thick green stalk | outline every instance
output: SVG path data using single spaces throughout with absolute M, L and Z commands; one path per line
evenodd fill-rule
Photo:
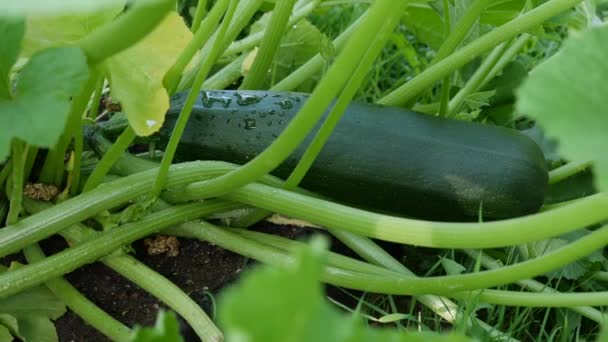
M 416 77 L 381 99 L 378 103 L 386 105 L 402 105 L 407 103 L 423 91 L 430 88 L 438 81 L 447 75 L 463 66 L 478 56 L 504 42 L 514 37 L 539 25 L 557 15 L 571 8 L 583 0 L 551 0 L 515 19 L 491 31 L 467 45 L 456 51 L 441 61 L 428 68 Z
M 165 17 L 171 10 L 175 8 L 175 0 L 158 0 L 154 1 L 136 1 L 134 4 L 127 12 L 111 22 L 94 31 L 81 39 L 77 44 L 83 49 L 88 59 L 89 65 L 93 66 L 102 62 L 106 59 L 130 47 L 150 33 Z
M 188 44 L 183 50 L 176 61 L 166 73 L 163 79 L 163 85 L 172 95 L 177 87 L 182 73 L 195 54 L 213 33 L 228 7 L 230 0 L 219 0 L 213 7 L 209 14 L 204 20 L 199 28 L 195 30 L 193 25 L 193 30 L 196 32 Z
M 556 209 L 557 208 L 566 206 L 576 202 L 582 199 L 583 198 L 577 198 L 579 199 L 575 199 L 561 202 L 550 204 L 545 204 L 541 207 L 539 211 L 542 212 Z
M 129 124 L 121 134 L 116 141 L 104 155 L 88 178 L 83 188 L 82 192 L 87 192 L 101 184 L 103 180 L 114 164 L 123 154 L 134 140 L 136 136 L 135 132 Z
M 549 172 L 549 184 L 554 184 L 559 182 L 587 169 L 592 165 L 592 161 L 580 161 L 578 162 L 571 162 Z
M 84 149 L 84 144 L 82 130 L 83 132 L 83 118 L 86 117 L 86 110 L 91 96 L 94 96 L 100 79 L 103 81 L 103 77 L 99 70 L 93 68 L 89 82 L 85 87 L 87 87 L 88 97 L 81 99 L 86 102 L 80 106 L 83 107 L 81 112 L 77 113 L 80 115 L 72 117 L 71 119 L 75 120 L 68 125 L 68 132 L 71 132 L 74 145 L 73 158 L 71 168 L 71 182 L 69 192 L 72 196 L 77 195 L 80 189 L 81 167 L 81 161 Z
M 373 275 L 329 266 L 325 267 L 323 281 L 338 286 L 376 293 L 403 295 L 428 294 L 432 293 L 445 295 L 450 297 L 469 298 L 473 295 L 477 295 L 478 291 L 465 291 L 501 285 L 525 278 L 516 279 L 523 275 L 518 269 L 523 267 L 528 272 L 533 275 L 543 274 L 551 268 L 555 267 L 554 256 L 543 256 L 533 260 L 536 265 L 534 268 L 530 267 L 530 261 L 514 266 L 508 266 L 495 271 L 488 271 L 472 274 L 423 278 L 408 276 L 397 277 Z M 251 258 L 274 265 L 289 265 L 294 263 L 294 256 L 282 252 L 278 249 L 243 237 L 205 222 L 187 222 L 180 225 L 180 230 L 185 230 L 190 235 L 217 245 L 221 247 Z M 602 234 L 604 239 L 608 238 L 608 227 L 604 227 Z M 513 294 L 512 292 L 486 290 L 498 294 L 504 293 Z M 573 249 L 583 246 L 577 245 L 565 247 Z M 605 303 L 608 298 L 602 298 Z
M 499 2 L 499 0 L 475 0 L 470 6 L 464 15 L 460 19 L 454 28 L 455 29 L 451 29 L 451 21 L 449 18 L 449 6 L 446 6 L 444 0 L 444 14 L 448 19 L 444 21 L 444 25 L 446 26 L 447 36 L 445 40 L 440 47 L 430 64 L 432 65 L 444 59 L 454 52 L 464 39 L 485 9 L 493 2 Z
M 193 167 L 194 169 L 186 172 L 193 172 L 189 177 L 195 176 L 201 179 L 207 179 L 219 176 L 233 170 L 237 169 L 240 165 L 218 161 L 196 161 L 198 162 L 182 163 L 173 165 L 172 168 L 188 165 L 187 168 Z M 125 152 L 120 159 L 115 163 L 112 169 L 113 173 L 123 176 L 131 176 L 136 173 L 158 169 L 159 163 L 154 161 L 143 159 Z M 98 133 L 94 135 L 94 141 L 93 145 L 99 155 L 103 155 L 108 148 L 113 144 Z M 271 175 L 266 175 L 259 180 L 263 184 L 270 185 L 274 187 L 279 187 L 283 185 L 284 181 Z M 174 186 L 169 185 L 170 187 L 179 188 L 183 187 L 185 183 L 181 182 L 189 176 L 180 175 L 179 184 Z M 315 194 L 301 188 L 293 189 L 293 191 L 311 196 Z M 170 173 L 170 177 L 174 177 L 174 173 Z
M 413 110 L 419 112 L 433 115 L 439 111 L 440 103 L 438 102 L 432 102 L 434 103 L 422 104 L 417 104 L 412 107 Z
M 88 112 L 88 118 L 92 120 L 96 120 L 98 113 L 100 105 L 101 97 L 103 92 L 105 81 L 105 77 L 100 73 L 101 77 L 98 78 L 98 82 L 95 86 L 95 91 L 94 89 L 93 95 L 91 99 L 91 106 Z
M 568 205 L 538 214 L 506 220 L 481 223 L 453 223 L 426 221 L 401 218 L 373 213 L 345 206 L 276 188 L 282 185 L 276 178 L 264 177 L 273 187 L 256 184 L 250 184 L 226 196 L 242 202 L 322 225 L 333 231 L 342 230 L 372 237 L 381 238 L 391 241 L 431 247 L 456 248 L 486 248 L 514 245 L 547 238 L 603 221 L 608 217 L 604 209 L 608 203 L 608 195 L 602 193 L 582 199 Z M 195 199 L 201 185 L 195 183 L 175 192 L 167 191 L 164 198 L 175 201 Z M 116 164 L 121 174 L 128 174 L 138 170 L 136 161 L 140 159 L 127 155 Z M 221 162 L 218 166 L 225 165 L 225 171 L 235 166 Z M 146 162 L 141 168 L 153 167 L 154 163 Z M 221 170 L 216 170 L 216 174 L 220 174 Z
M 273 9 L 270 20 L 251 68 L 245 77 L 239 89 L 257 90 L 262 88 L 275 55 L 279 47 L 283 35 L 286 30 L 287 25 L 296 0 L 283 0 L 275 3 L 274 11 Z
M 57 144 L 50 150 L 45 160 L 40 176 L 40 181 L 44 183 L 52 184 L 60 186 L 63 181 L 64 175 L 64 160 L 71 141 L 76 135 L 80 140 L 82 137 L 82 130 L 81 128 L 82 116 L 85 111 L 90 98 L 95 88 L 97 78 L 95 74 L 92 74 L 80 93 L 72 100 L 65 128 Z
M 319 72 L 320 72 L 325 64 L 324 58 L 318 53 L 307 61 L 307 62 L 294 71 L 288 76 L 269 89 L 273 91 L 291 91 L 297 88 L 301 84 L 306 81 Z M 352 35 L 361 24 L 367 15 L 367 11 L 354 22 L 333 41 L 332 43 L 336 51 L 341 51 Z
M 608 226 L 605 226 L 597 231 L 566 246 L 555 250 L 542 256 L 513 265 L 503 267 L 499 269 L 469 274 L 409 279 L 403 278 L 399 280 L 379 277 L 363 280 L 352 275 L 340 280 L 344 284 L 360 290 L 390 294 L 407 294 L 432 293 L 453 296 L 454 292 L 465 290 L 481 289 L 506 284 L 540 275 L 568 264 L 585 256 L 608 243 Z
M 286 181 L 284 187 L 287 189 L 294 189 L 300 183 L 329 138 L 333 130 L 340 120 L 345 112 L 346 108 L 350 103 L 363 82 L 370 68 L 380 53 L 401 17 L 391 16 L 377 33 L 375 38 L 370 44 L 360 63 L 354 71 L 337 100 L 331 111 L 302 157 Z M 395 11 L 403 11 L 407 5 L 407 1 L 402 1 L 400 6 L 396 6 Z
M 431 61 L 431 65 L 438 60 L 442 59 L 454 50 L 460 42 L 460 40 L 454 45 L 450 51 L 445 52 L 449 42 L 451 27 L 450 5 L 449 0 L 443 0 L 444 31 L 445 40 L 435 58 Z M 450 96 L 451 79 L 451 75 L 447 75 L 442 81 L 440 102 L 438 114 L 443 117 L 447 116 Z M 470 13 L 474 7 L 475 3 L 469 10 Z M 465 33 L 469 31 L 467 30 L 463 32 Z M 465 36 L 463 33 L 462 38 Z
M 265 30 L 261 31 L 251 34 L 244 38 L 238 41 L 232 42 L 226 50 L 223 55 L 227 57 L 233 55 L 250 50 L 259 44 L 263 37 L 267 29 L 266 27 Z M 321 0 L 315 0 L 300 7 L 295 10 L 293 15 L 288 22 L 287 27 L 292 26 L 307 16 L 313 11 L 320 1 Z
M 139 221 L 106 231 L 100 234 L 98 238 L 89 240 L 78 245 L 48 257 L 36 263 L 27 265 L 18 269 L 0 274 L 0 299 L 40 284 L 69 272 L 83 265 L 94 261 L 114 251 L 124 245 L 175 224 L 199 218 L 220 211 L 230 210 L 237 205 L 223 201 L 206 201 L 202 203 L 196 203 L 173 207 L 146 216 Z M 62 206 L 67 201 L 33 216 L 44 215 L 55 208 Z
M 493 79 L 505 68 L 508 63 L 512 62 L 515 57 L 521 50 L 530 39 L 531 35 L 527 33 L 523 33 L 518 37 L 509 45 L 508 49 L 504 52 L 499 60 L 494 67 L 483 81 L 479 88 L 483 88 L 489 81 Z
M 327 257 L 327 261 L 328 265 L 339 268 L 352 271 L 356 271 L 373 275 L 384 276 L 399 276 L 399 273 L 374 265 L 336 253 L 329 251 Z M 261 233 L 243 229 L 235 229 L 220 227 L 223 229 L 228 229 L 232 232 L 240 235 L 248 239 L 271 246 L 287 253 L 292 253 L 305 245 L 305 243 L 270 234 Z M 178 225 L 163 231 L 170 234 L 177 233 L 177 235 L 192 238 L 197 238 L 193 235 L 185 236 L 190 230 L 180 230 L 181 225 Z
M 157 162 L 142 158 L 137 157 L 125 151 L 112 166 L 111 171 L 115 174 L 125 176 L 131 175 L 138 172 L 159 168 L 159 163 Z M 89 134 L 89 145 L 94 151 L 97 156 L 101 159 L 111 149 L 114 144 L 103 136 L 102 132 L 86 132 Z M 124 128 L 128 127 L 128 122 L 125 120 Z
M 13 166 L 12 167 L 13 161 L 13 159 L 11 158 L 3 165 L 0 171 L 0 187 L 2 186 L 11 173 Z
M 249 23 L 252 18 L 257 12 L 265 0 L 241 0 L 239 3 L 229 28 L 221 42 L 222 46 L 221 50 L 223 53 L 230 43 L 234 41 L 241 32 Z M 192 87 L 192 84 L 201 66 L 200 65 L 187 71 L 183 76 L 177 88 L 177 91 L 185 90 Z M 209 55 L 213 45 L 214 45 L 217 38 L 217 33 L 214 33 L 201 50 L 201 55 L 205 56 Z
M 287 265 L 295 263 L 293 255 L 285 253 L 282 248 L 253 240 L 235 232 L 229 229 L 223 229 L 203 221 L 198 222 L 187 222 L 171 228 L 168 232 L 183 236 L 209 242 L 244 256 L 252 258 L 265 263 L 276 265 Z M 355 273 L 359 274 L 370 275 L 365 273 L 359 273 L 342 269 L 337 269 L 333 267 L 329 266 L 330 269 L 341 270 L 349 274 Z M 387 272 L 386 276 L 390 275 Z
M 456 292 L 451 294 L 452 297 L 464 300 L 472 300 L 491 304 L 500 305 L 530 307 L 569 307 L 592 306 L 604 306 L 608 305 L 608 291 L 587 292 L 579 293 L 531 293 L 515 291 L 483 290 L 470 293 L 464 293 Z
M 236 0 L 231 0 L 227 11 L 223 21 L 218 30 L 217 38 L 213 44 L 210 54 L 205 60 L 198 72 L 177 120 L 166 148 L 161 162 L 154 186 L 151 190 L 150 197 L 154 198 L 158 196 L 165 185 L 170 166 L 177 149 L 180 139 L 186 126 L 193 107 L 197 100 L 203 83 L 215 62 L 221 53 L 223 39 L 234 14 L 238 1 Z
M 475 260 L 479 260 L 483 266 L 489 269 L 500 269 L 503 265 L 499 265 L 499 261 L 492 258 L 483 252 L 470 250 L 464 250 L 465 253 Z M 601 324 L 606 318 L 604 314 L 595 308 L 589 307 L 573 307 L 572 310 L 579 313 L 584 316 Z M 553 289 L 542 283 L 532 279 L 525 279 L 517 282 L 520 285 L 533 291 L 538 292 L 559 293 L 558 291 Z
M 503 43 L 493 49 L 491 53 L 487 56 L 476 70 L 475 72 L 466 83 L 464 87 L 449 101 L 449 116 L 453 116 L 457 114 L 465 100 L 469 96 L 479 89 L 484 80 L 486 80 L 489 74 L 504 53 L 509 44 Z
M 204 191 L 207 198 L 214 197 L 224 194 L 255 180 L 273 170 L 300 144 L 315 125 L 338 92 L 342 89 L 352 72 L 358 64 L 369 44 L 375 37 L 376 32 L 382 27 L 383 23 L 393 16 L 400 16 L 401 12 L 394 10 L 394 2 L 387 0 L 378 0 L 372 4 L 367 17 L 347 44 L 344 49 L 299 112 L 290 122 L 277 139 L 263 152 L 237 170 L 206 182 L 204 186 Z
M 195 33 L 197 32 L 201 24 L 201 22 L 207 13 L 206 11 L 207 1 L 205 0 L 198 0 L 197 6 L 196 9 L 195 14 L 192 20 L 191 31 Z
M 439 108 L 438 115 L 442 117 L 448 116 L 449 112 L 450 93 L 451 83 L 451 75 L 448 75 L 442 80 L 441 95 Z
M 604 271 L 599 271 L 601 272 L 598 272 L 593 275 L 593 279 L 604 282 L 608 282 L 608 272 Z
M 13 161 L 12 166 L 12 186 L 10 194 L 10 205 L 5 224 L 10 225 L 18 221 L 20 212 L 22 207 L 22 203 L 24 182 L 24 168 L 27 157 L 28 149 L 26 144 L 22 141 L 14 139 L 12 143 L 12 156 L 11 160 Z
M 243 62 L 247 56 L 244 54 L 235 59 L 227 65 L 225 66 L 210 77 L 204 82 L 202 88 L 209 90 L 220 90 L 228 88 L 231 85 L 237 82 L 242 76 L 241 69 Z
M 597 223 L 608 219 L 608 213 L 605 209 L 608 205 L 608 193 L 600 193 L 580 200 L 568 205 L 541 213 L 510 219 L 480 223 L 452 222 L 437 222 L 403 218 L 374 213 L 260 184 L 251 183 L 223 196 L 226 198 L 275 212 L 291 217 L 305 220 L 332 230 L 343 230 L 377 239 L 413 245 L 440 248 L 490 248 L 514 245 L 545 239 Z M 164 198 L 173 203 L 207 197 L 205 182 L 193 183 L 178 191 L 167 191 Z
M 157 173 L 157 168 L 148 171 L 139 173 L 110 182 L 88 192 L 67 200 L 43 212 L 25 218 L 0 230 L 0 257 L 16 252 L 32 243 L 37 242 L 65 228 L 82 221 L 112 207 L 118 206 L 147 193 L 154 182 L 154 177 Z M 234 169 L 234 165 L 221 162 L 195 162 L 193 163 L 185 163 L 172 166 L 168 179 L 167 186 L 183 186 L 192 182 L 205 179 L 223 174 L 230 170 Z
M 112 340 L 122 342 L 126 342 L 131 340 L 132 331 L 127 327 L 101 309 L 83 295 L 67 281 L 61 277 L 47 280 L 44 284 L 56 296 L 63 302 L 75 313 L 87 323 Z M 24 249 L 24 253 L 29 263 L 34 263 L 42 260 L 46 257 L 43 252 L 37 244 L 33 244 Z
M 212 321 L 197 303 L 192 300 L 186 293 L 166 278 L 132 257 L 127 255 L 110 255 L 101 260 L 102 262 L 149 293 L 158 298 L 175 311 L 187 321 L 199 337 L 204 341 L 223 341 L 223 336 L 220 330 L 214 325 Z
M 28 145 L 27 149 L 28 151 L 26 159 L 24 166 L 24 180 L 26 181 L 30 179 L 31 173 L 33 171 L 33 167 L 37 157 L 40 149 L 37 147 L 30 145 Z M 2 181 L 0 177 L 0 184 L 2 184 Z
M 6 198 L 2 192 L 0 192 L 0 228 L 4 227 L 5 217 L 7 215 L 9 208 L 9 202 Z
M 417 276 L 400 262 L 379 246 L 372 240 L 364 236 L 353 234 L 353 233 L 341 230 L 330 230 L 331 234 L 343 243 L 349 248 L 357 253 L 360 257 L 368 262 L 407 276 Z

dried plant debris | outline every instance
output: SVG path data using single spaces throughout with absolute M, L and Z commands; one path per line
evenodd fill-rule
M 59 193 L 59 189 L 53 185 L 41 183 L 27 183 L 24 189 L 24 193 L 27 197 L 38 200 L 46 201 L 50 201 L 53 197 Z
M 149 238 L 144 240 L 144 244 L 146 248 L 149 255 L 158 255 L 165 254 L 166 256 L 173 257 L 177 256 L 179 253 L 180 244 L 178 238 L 171 236 L 158 235 L 153 238 Z

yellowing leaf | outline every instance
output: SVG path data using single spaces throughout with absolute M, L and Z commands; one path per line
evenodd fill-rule
M 157 28 L 141 41 L 132 47 L 112 57 L 105 63 L 109 76 L 112 97 L 120 102 L 130 124 L 138 136 L 147 136 L 157 131 L 162 126 L 165 114 L 169 106 L 169 97 L 161 82 L 165 74 L 191 39 L 192 35 L 180 16 L 175 12 L 171 12 Z
M 248 74 L 255 59 L 257 55 L 258 49 L 258 47 L 255 47 L 246 57 L 243 61 L 242 65 L 241 66 L 241 74 L 244 76 Z
M 177 12 L 171 12 L 159 26 L 139 43 L 109 59 L 105 65 L 112 88 L 113 99 L 120 101 L 127 116 L 136 133 L 141 136 L 150 135 L 159 129 L 163 122 L 169 101 L 168 94 L 162 86 L 162 78 L 192 37 L 191 33 Z M 113 6 L 107 7 L 100 11 L 85 13 L 72 12 L 59 15 L 28 15 L 25 37 L 23 43 L 22 57 L 28 57 L 39 50 L 74 43 L 97 28 L 109 22 L 122 11 L 125 0 L 113 2 Z

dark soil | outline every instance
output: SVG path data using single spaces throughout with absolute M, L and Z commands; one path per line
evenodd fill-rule
M 216 296 L 226 286 L 236 279 L 241 271 L 248 266 L 246 258 L 205 242 L 194 240 L 179 238 L 179 253 L 175 256 L 167 256 L 166 254 L 150 255 L 144 238 L 131 244 L 134 251 L 132 255 L 167 278 L 183 290 L 212 317 L 212 310 L 209 294 Z M 167 307 L 145 291 L 101 263 L 93 263 L 82 267 L 66 275 L 65 278 L 84 295 L 109 314 L 129 327 L 133 327 L 137 325 L 150 326 L 154 324 L 159 309 Z M 66 314 L 55 322 L 60 342 L 77 341 L 97 342 L 110 340 L 85 322 L 78 316 L 69 310 Z M 283 226 L 278 227 L 268 223 L 260 223 L 254 228 L 259 231 L 276 233 L 292 239 L 302 233 L 302 228 Z M 61 238 L 53 237 L 40 244 L 48 255 L 58 252 L 67 246 Z M 182 325 L 182 333 L 187 341 L 200 341 L 186 323 L 180 318 Z M 25 263 L 21 255 L 14 255 L 0 260 L 5 265 L 14 260 Z
M 166 253 L 150 256 L 151 241 L 139 240 L 132 244 L 133 251 L 132 255 L 145 264 L 160 273 L 182 289 L 213 318 L 210 295 L 216 296 L 228 285 L 237 279 L 240 272 L 254 262 L 241 256 L 205 242 L 194 240 L 179 238 L 178 255 L 169 257 Z M 129 327 L 153 325 L 159 310 L 168 308 L 145 291 L 113 271 L 101 263 L 93 263 L 82 267 L 64 277 L 82 293 L 102 309 Z M 85 341 L 89 342 L 108 341 L 106 337 L 88 325 L 70 310 L 56 322 L 60 342 L 77 341 Z M 312 230 L 291 226 L 280 226 L 266 222 L 262 222 L 253 227 L 254 230 L 295 239 L 304 238 L 312 234 Z M 424 264 L 436 258 L 429 258 L 429 251 L 425 249 L 417 249 L 405 252 L 400 245 L 383 243 L 383 247 L 393 255 L 410 255 L 409 260 L 401 260 L 410 265 Z M 351 295 L 360 295 L 359 291 L 349 291 L 350 295 L 336 287 L 326 286 L 327 295 L 346 305 L 356 307 L 359 301 Z M 41 244 L 48 256 L 67 247 L 63 239 L 54 236 Z M 181 319 L 182 333 L 186 341 L 200 341 L 187 324 Z M 355 257 L 354 253 L 335 239 L 332 242 L 332 250 Z M 21 256 L 14 255 L 0 260 L 5 265 L 14 260 L 25 262 Z M 315 233 L 322 232 L 315 229 Z
M 182 289 L 193 299 L 203 307 L 207 313 L 211 312 L 210 301 L 205 292 L 215 293 L 222 287 L 237 277 L 244 264 L 244 259 L 240 256 L 204 242 L 180 238 L 180 253 L 174 257 L 163 255 L 148 255 L 146 248 L 141 240 L 133 244 L 135 255 L 138 259 L 167 278 Z M 143 325 L 153 325 L 159 308 L 167 308 L 154 297 L 102 264 L 96 263 L 80 268 L 65 277 L 86 296 L 95 302 L 101 308 L 128 326 Z M 105 337 L 87 325 L 76 315 L 71 312 L 56 321 L 61 341 L 107 341 Z M 184 323 L 183 333 L 189 336 L 188 340 L 196 340 Z

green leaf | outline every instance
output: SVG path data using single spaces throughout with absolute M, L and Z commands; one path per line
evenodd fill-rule
M 596 171 L 596 186 L 603 191 L 608 190 L 608 155 L 604 152 L 608 144 L 608 119 L 605 102 L 608 91 L 608 63 L 604 52 L 608 49 L 608 25 L 591 29 L 566 41 L 562 50 L 550 59 L 535 69 L 517 93 L 517 110 L 538 120 L 549 136 L 559 138 L 559 152 L 568 160 L 593 160 Z
M 398 48 L 399 52 L 406 60 L 409 65 L 411 65 L 415 72 L 416 75 L 421 72 L 422 64 L 420 57 L 417 50 L 412 44 L 403 34 L 397 33 L 391 34 L 390 42 L 394 44 Z
M 495 94 L 491 99 L 490 103 L 493 105 L 509 104 L 515 102 L 515 91 L 524 81 L 527 77 L 528 73 L 523 64 L 517 61 L 513 61 L 508 63 L 499 76 L 491 80 L 484 88 L 484 90 L 495 90 Z
M 12 138 L 19 138 L 34 146 L 45 147 L 52 147 L 56 142 L 63 131 L 70 107 L 70 99 L 78 93 L 83 86 L 89 75 L 88 67 L 84 53 L 78 47 L 66 47 L 45 50 L 34 55 L 24 67 L 18 77 L 17 89 L 14 100 L 0 100 L 0 161 L 5 159 L 8 154 Z
M 317 53 L 321 53 L 326 60 L 330 61 L 334 56 L 332 41 L 323 35 L 318 28 L 307 20 L 304 19 L 287 28 L 274 58 L 266 85 L 269 87 L 273 84 L 284 78 L 306 62 Z M 251 32 L 254 33 L 263 30 L 268 24 L 271 13 L 266 13 L 257 21 L 252 25 Z M 312 77 L 309 82 L 299 87 L 297 91 L 310 91 L 316 83 Z
M 383 316 L 378 319 L 378 322 L 385 323 L 391 323 L 396 322 L 402 320 L 408 320 L 415 321 L 418 319 L 414 316 L 409 314 L 396 313 L 392 313 L 394 314 L 388 314 Z
M 526 0 L 509 0 L 505 1 L 495 1 L 482 15 L 480 19 L 480 23 L 496 26 L 500 26 L 515 18 L 522 13 Z
M 562 202 L 581 198 L 595 194 L 597 192 L 593 184 L 593 173 L 589 169 L 556 183 L 550 185 L 545 197 L 545 203 L 549 204 Z
M 575 280 L 584 276 L 593 265 L 593 263 L 601 263 L 606 261 L 601 252 L 598 250 L 584 258 L 580 259 L 561 268 L 547 273 L 547 276 L 556 278 L 563 277 L 567 279 Z M 555 238 L 543 240 L 529 244 L 530 253 L 536 256 L 540 256 L 548 253 L 565 246 L 574 241 L 581 238 L 589 233 L 589 230 L 582 230 L 574 231 Z
M 41 315 L 31 315 L 27 317 L 19 318 L 19 332 L 24 342 L 57 342 L 58 338 L 54 323 L 46 317 Z
M 466 268 L 462 265 L 451 259 L 443 257 L 440 258 L 440 259 L 442 266 L 448 275 L 455 275 L 460 274 L 466 271 Z
M 481 112 L 481 110 L 474 110 L 470 112 L 460 112 L 454 115 L 453 118 L 457 120 L 466 121 L 474 121 L 478 117 Z
M 444 40 L 444 25 L 442 17 L 432 8 L 427 5 L 421 5 L 417 6 L 409 6 L 405 14 L 404 22 L 407 26 L 416 36 L 419 41 L 427 45 L 437 52 Z
M 453 6 L 450 6 L 451 10 L 451 18 L 452 30 L 455 28 L 462 18 L 466 13 L 474 2 L 474 0 L 461 0 L 459 1 L 455 1 Z M 461 43 L 460 46 L 466 45 L 467 44 L 480 36 L 480 28 L 479 21 L 475 22 Z
M 2 16 L 21 16 L 25 14 L 54 14 L 77 13 L 89 13 L 100 10 L 119 5 L 124 4 L 125 0 L 106 0 L 102 1 L 96 0 L 63 0 L 59 1 L 39 0 L 2 0 Z M 156 0 L 139 0 L 142 1 L 158 1 Z
M 33 56 L 19 74 L 19 78 L 17 86 L 17 99 L 23 99 L 27 98 L 30 101 L 48 96 L 63 100 L 64 105 L 69 104 L 69 98 L 79 92 L 89 74 L 85 56 L 81 49 L 76 47 L 67 47 L 65 48 L 56 48 L 43 51 Z M 39 110 L 43 108 L 36 108 Z
M 4 314 L 0 313 L 0 328 L 5 328 L 11 337 L 10 342 L 14 336 L 19 338 L 23 337 L 19 335 L 19 326 L 18 321 L 15 317 L 8 314 Z M 0 337 L 0 342 L 4 341 Z
M 375 329 L 364 323 L 359 316 L 341 314 L 325 300 L 322 288 L 319 280 L 323 270 L 322 264 L 325 254 L 326 240 L 313 239 L 310 248 L 303 248 L 297 252 L 296 262 L 287 267 L 264 266 L 245 274 L 237 285 L 230 288 L 220 297 L 219 310 L 219 319 L 228 341 L 322 341 L 326 342 L 403 341 L 469 341 L 466 337 L 457 334 L 445 335 L 430 333 L 405 332 L 392 329 Z M 277 312 L 289 313 L 276 316 Z
M 12 67 L 16 61 L 19 53 L 22 39 L 24 34 L 25 26 L 24 21 L 20 18 L 0 18 L 0 37 L 2 37 L 2 44 L 0 44 L 0 98 L 10 99 L 11 95 L 10 73 Z
M 9 332 L 16 337 L 25 342 L 56 342 L 58 339 L 55 327 L 52 321 L 62 316 L 67 310 L 65 304 L 60 300 L 45 287 L 39 286 L 18 293 L 8 297 L 0 299 L 0 342 L 2 341 L 1 334 L 1 328 L 6 327 Z M 13 262 L 11 270 L 22 266 Z
M 113 19 L 123 10 L 125 0 L 116 1 L 116 4 L 91 13 L 80 13 L 71 11 L 67 14 L 60 15 L 47 13 L 37 14 L 31 14 L 27 16 L 26 29 L 22 47 L 22 56 L 28 57 L 40 50 L 75 43 L 85 36 L 99 27 L 109 22 Z
M 537 143 L 537 144 L 541 149 L 545 157 L 545 159 L 550 170 L 554 169 L 562 165 L 563 161 L 557 150 L 557 143 L 555 139 L 547 137 L 542 127 L 536 122 L 525 117 L 519 117 L 514 123 L 514 128 L 518 129 L 522 133 L 526 135 Z
M 305 63 L 312 57 L 321 51 L 322 34 L 317 27 L 306 20 L 301 20 L 290 28 L 283 37 L 275 58 L 273 62 L 274 75 L 273 76 L 275 80 L 279 80 L 285 77 Z M 334 55 L 333 46 L 329 39 L 327 44 L 323 47 L 323 51 L 333 60 Z M 310 90 L 314 84 L 310 84 Z
M 66 311 L 66 306 L 45 287 L 35 287 L 5 298 L 0 299 L 0 313 L 8 314 L 17 318 L 26 318 L 30 316 L 45 316 L 51 319 L 56 319 L 62 316 Z
M 273 341 L 279 341 L 288 336 L 300 337 L 291 341 L 304 340 L 323 340 L 324 334 L 327 342 L 331 336 L 336 333 L 336 329 L 330 329 L 331 315 L 321 299 L 321 288 L 318 282 L 322 269 L 319 260 L 322 256 L 322 251 L 316 250 L 302 250 L 303 255 L 294 267 L 287 269 L 267 267 L 246 275 L 237 286 L 230 289 L 225 294 L 219 307 L 220 319 L 225 329 L 226 340 Z M 273 312 L 291 312 L 282 316 L 283 322 L 275 321 L 264 324 L 264 316 Z M 323 315 L 325 319 L 320 319 Z
M 130 340 L 133 342 L 178 342 L 183 341 L 183 339 L 179 332 L 179 325 L 176 316 L 174 312 L 166 312 L 161 309 L 158 313 L 156 322 L 154 328 L 148 327 L 135 327 L 133 338 Z
M 576 330 L 580 329 L 582 318 L 581 314 L 572 310 L 556 310 L 556 321 L 559 322 L 560 328 L 560 335 L 562 336 L 562 340 L 566 340 L 577 334 Z
M 496 91 L 492 90 L 490 91 L 485 91 L 473 93 L 469 95 L 465 98 L 464 103 L 469 110 L 476 110 L 481 108 L 485 106 L 490 106 L 490 99 L 495 96 Z

